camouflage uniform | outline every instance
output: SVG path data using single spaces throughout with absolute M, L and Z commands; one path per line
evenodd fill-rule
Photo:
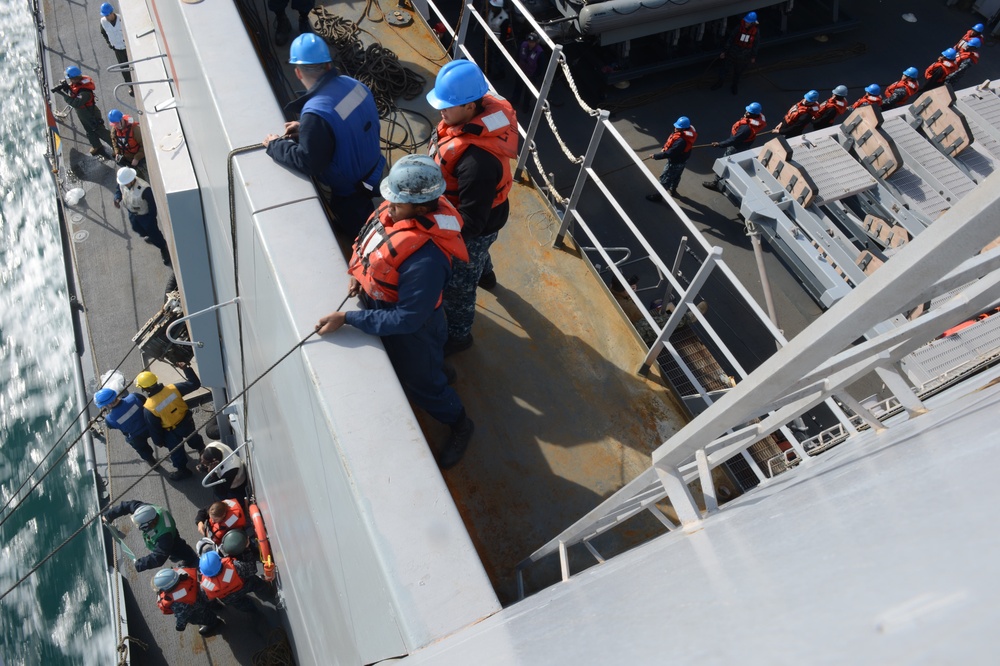
M 269 585 L 257 574 L 256 560 L 250 562 L 240 559 L 234 558 L 234 563 L 237 573 L 244 582 L 242 588 L 221 599 L 224 604 L 238 610 L 249 613 L 259 612 L 260 608 L 248 597 L 252 593 L 257 593 L 257 597 L 273 598 L 273 592 Z
M 679 184 L 681 176 L 686 166 L 686 162 L 673 163 L 668 162 L 664 167 L 659 177 L 659 181 L 666 190 L 674 192 Z
M 468 263 L 457 260 L 453 262 L 452 275 L 443 292 L 443 303 L 448 323 L 448 336 L 452 339 L 462 339 L 470 336 L 475 313 L 477 289 L 480 276 L 493 270 L 489 249 L 498 237 L 498 231 L 481 237 L 465 238 L 470 259 Z
M 188 604 L 180 602 L 174 602 L 171 607 L 175 620 L 175 630 L 184 631 L 189 623 L 204 626 L 216 625 L 221 619 L 210 609 L 208 601 L 203 591 L 199 588 L 197 592 L 197 598 L 194 604 Z

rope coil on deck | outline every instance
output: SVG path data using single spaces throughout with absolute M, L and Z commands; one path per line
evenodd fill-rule
M 316 19 L 314 31 L 328 42 L 333 49 L 335 62 L 343 72 L 360 81 L 370 88 L 374 97 L 381 117 L 385 117 L 397 109 L 395 100 L 400 97 L 407 100 L 416 98 L 423 90 L 426 80 L 409 68 L 404 66 L 393 51 L 376 42 L 366 47 L 359 37 L 360 32 L 366 32 L 355 22 L 332 13 L 323 7 L 316 7 L 312 12 Z

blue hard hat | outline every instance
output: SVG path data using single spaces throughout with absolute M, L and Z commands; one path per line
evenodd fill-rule
M 985 30 L 985 26 L 981 23 L 976 23 L 972 28 L 972 30 L 979 33 L 983 33 Z
M 873 83 L 865 88 L 865 92 L 871 95 L 881 95 L 881 89 L 879 85 Z
M 838 96 L 842 97 L 846 97 L 849 91 L 847 87 L 843 85 L 839 85 L 832 90 L 832 94 Z
M 957 55 L 957 51 L 953 48 L 948 48 L 940 54 L 947 59 L 951 60 L 955 59 Z
M 756 12 L 750 12 L 742 19 L 747 23 L 756 23 L 758 19 Z
M 110 15 L 110 14 L 114 13 L 114 7 L 109 3 L 105 1 L 100 7 L 101 16 L 105 17 Z
M 477 64 L 468 60 L 455 60 L 448 63 L 441 68 L 437 75 L 434 87 L 426 95 L 427 102 L 434 108 L 440 110 L 462 105 L 479 100 L 488 92 L 489 86 L 483 73 Z
M 117 394 L 112 388 L 103 388 L 96 392 L 94 399 L 94 403 L 98 408 L 102 408 L 111 404 L 114 400 Z
M 903 71 L 903 75 L 910 78 L 917 78 L 919 75 L 919 71 L 914 67 L 910 67 Z
M 217 575 L 221 569 L 221 559 L 216 551 L 208 551 L 201 555 L 199 562 L 199 568 L 202 574 L 209 577 Z
M 689 118 L 685 116 L 681 116 L 674 122 L 673 126 L 678 129 L 686 129 L 690 128 L 691 124 Z
M 112 109 L 108 114 L 108 119 L 110 123 L 120 123 L 123 117 L 123 114 L 120 110 L 116 109 Z
M 332 60 L 328 46 L 323 39 L 314 33 L 308 32 L 297 37 L 291 44 L 289 54 L 289 63 L 295 65 L 308 65 L 330 63 Z
M 745 107 L 746 112 L 754 115 L 762 113 L 762 107 L 758 102 L 753 102 Z
M 66 78 L 73 78 L 82 76 L 82 73 L 79 67 L 73 65 L 66 68 L 65 73 Z
M 804 96 L 804 100 L 811 102 L 817 102 L 820 97 L 818 91 L 814 90 L 809 90 Z
M 967 43 L 967 45 L 974 48 L 978 48 L 981 47 L 981 40 L 975 37 L 970 39 Z

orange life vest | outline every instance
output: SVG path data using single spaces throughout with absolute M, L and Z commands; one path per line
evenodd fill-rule
M 221 559 L 222 567 L 216 575 L 210 577 L 202 575 L 201 586 L 209 600 L 222 599 L 239 590 L 244 586 L 244 582 L 237 571 L 232 557 L 225 557 Z
M 77 83 L 69 82 L 70 92 L 73 97 L 77 97 L 82 90 L 88 90 L 92 93 L 90 101 L 84 104 L 82 108 L 88 108 L 92 106 L 96 103 L 96 87 L 94 81 L 89 77 L 83 75 Z
M 694 146 L 697 136 L 697 132 L 693 126 L 686 129 L 679 129 L 675 128 L 674 132 L 668 137 L 663 147 L 663 152 L 667 151 L 678 141 L 683 141 L 685 145 L 683 153 L 689 153 Z
M 391 303 L 398 302 L 399 278 L 399 269 L 404 262 L 427 242 L 431 241 L 447 256 L 450 262 L 454 258 L 467 262 L 469 257 L 461 231 L 463 223 L 462 217 L 444 196 L 438 199 L 438 209 L 425 216 L 395 222 L 390 220 L 387 202 L 374 212 L 357 237 L 348 271 L 360 284 L 365 293 L 375 300 Z M 436 307 L 440 305 L 442 299 L 439 295 Z
M 157 606 L 164 615 L 173 615 L 173 603 L 181 603 L 192 605 L 196 602 L 198 589 L 198 571 L 193 568 L 180 568 L 174 569 L 180 573 L 180 579 L 176 586 L 170 591 L 158 591 Z
M 115 124 L 114 129 L 114 140 L 117 147 L 123 154 L 133 156 L 138 152 L 140 145 L 138 141 L 135 137 L 135 125 L 130 116 L 125 115 L 120 122 Z
M 972 64 L 978 64 L 980 55 L 977 50 L 970 48 L 964 48 L 959 50 L 955 60 L 956 69 L 966 60 L 972 59 Z
M 742 18 L 738 32 L 735 36 L 734 44 L 738 47 L 747 50 L 752 49 L 757 37 L 758 27 L 758 23 L 747 24 Z
M 825 116 L 829 110 L 833 110 L 834 112 L 830 118 L 834 118 L 845 112 L 847 108 L 847 102 L 846 98 L 833 95 L 819 107 L 814 117 L 819 118 Z
M 458 181 L 454 171 L 461 157 L 469 146 L 478 146 L 496 157 L 501 164 L 503 172 L 492 203 L 493 209 L 505 201 L 513 183 L 509 160 L 517 155 L 518 134 L 515 111 L 507 100 L 487 94 L 483 99 L 484 111 L 462 127 L 448 125 L 442 120 L 436 129 L 436 141 L 431 142 L 431 155 L 441 168 L 446 184 L 445 195 L 452 204 L 459 206 Z
M 885 101 L 889 101 L 897 90 L 904 90 L 905 94 L 897 101 L 893 103 L 898 106 L 903 104 L 914 94 L 919 90 L 919 83 L 915 80 L 904 76 L 903 78 L 887 87 L 884 94 Z
M 925 71 L 925 78 L 929 80 L 934 80 L 934 72 L 936 68 L 942 70 L 943 74 L 939 80 L 943 81 L 947 76 L 955 72 L 957 68 L 957 63 L 942 57 L 929 66 Z
M 791 107 L 784 117 L 783 121 L 785 125 L 791 125 L 804 124 L 813 118 L 818 114 L 820 108 L 818 103 L 814 103 L 801 100 Z
M 978 38 L 982 39 L 983 35 L 975 30 L 969 29 L 965 34 L 954 47 L 956 50 L 960 50 L 973 38 Z
M 731 134 L 735 136 L 741 126 L 748 126 L 751 131 L 751 135 L 746 143 L 751 143 L 756 137 L 766 126 L 766 120 L 763 114 L 758 114 L 755 116 L 747 115 L 737 121 L 731 128 Z
M 228 531 L 235 529 L 244 529 L 247 525 L 246 517 L 242 507 L 238 501 L 230 499 L 222 500 L 227 506 L 227 511 L 225 515 L 221 520 L 217 522 L 210 518 L 207 520 L 213 539 L 217 544 L 221 544 L 223 538 Z
M 881 110 L 882 100 L 880 96 L 871 95 L 866 93 L 863 97 L 856 101 L 852 106 L 852 110 L 865 106 L 872 106 Z

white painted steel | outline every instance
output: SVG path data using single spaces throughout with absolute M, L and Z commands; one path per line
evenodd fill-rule
M 855 664 L 862 666 L 917 663 L 986 665 L 995 662 L 996 643 L 993 628 L 999 620 L 1000 567 L 993 556 L 1000 544 L 990 526 L 1000 494 L 993 478 L 1000 459 L 995 415 L 1000 408 L 1000 386 L 978 391 L 986 379 L 931 400 L 929 414 L 893 427 L 880 436 L 869 431 L 827 452 L 819 464 L 783 475 L 732 503 L 695 533 L 671 532 L 536 594 L 458 635 L 408 657 L 407 665 L 548 666 L 552 664 Z M 725 638 L 705 639 L 704 627 L 725 628 Z
M 299 663 L 326 663 L 333 654 L 346 662 L 371 663 L 415 650 L 498 610 L 499 603 L 378 339 L 347 328 L 327 340 L 315 340 L 280 365 L 250 392 L 248 421 L 258 500 L 269 528 Z M 226 160 L 231 149 L 257 143 L 285 121 L 270 95 L 257 95 L 249 106 L 246 91 L 270 89 L 247 36 L 239 32 L 219 41 L 216 26 L 241 24 L 232 3 L 157 3 L 158 15 L 174 52 L 193 55 L 168 62 L 177 75 L 178 114 L 185 130 L 183 149 L 191 155 L 205 219 L 197 224 L 212 250 L 197 266 L 180 265 L 186 296 L 217 289 L 209 304 L 235 297 Z M 346 294 L 346 264 L 309 181 L 257 151 L 241 155 L 235 163 L 239 264 L 247 379 L 256 377 L 308 332 Z M 218 312 L 230 394 L 243 387 L 235 311 L 227 308 Z

